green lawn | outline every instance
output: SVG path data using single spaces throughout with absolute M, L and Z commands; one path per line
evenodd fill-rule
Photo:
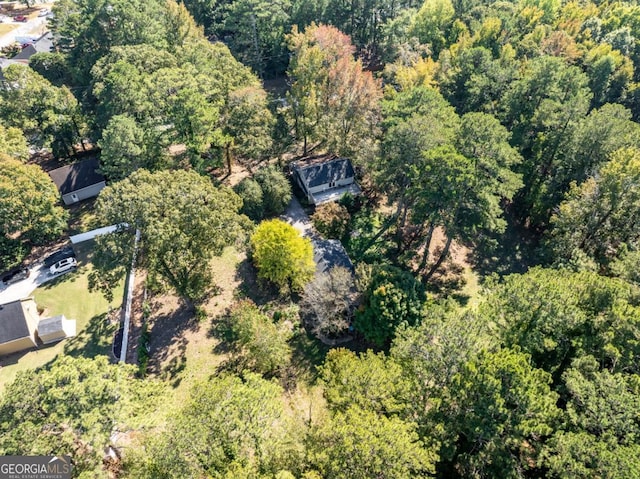
M 0 392 L 4 389 L 5 385 L 14 379 L 18 371 L 36 368 L 45 365 L 60 353 L 90 357 L 100 354 L 110 354 L 112 337 L 117 325 L 110 325 L 107 320 L 109 304 L 100 293 L 90 293 L 88 289 L 88 276 L 92 266 L 84 261 L 79 253 L 80 267 L 76 272 L 68 273 L 36 289 L 33 294 L 38 307 L 46 310 L 46 316 L 53 316 L 63 314 L 69 319 L 75 319 L 77 336 L 34 351 L 14 354 L 0 360 Z M 124 280 L 114 293 L 113 309 L 120 306 L 124 292 Z

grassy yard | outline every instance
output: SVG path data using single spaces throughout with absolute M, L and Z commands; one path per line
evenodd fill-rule
M 80 266 L 77 271 L 66 274 L 36 289 L 33 294 L 38 307 L 45 309 L 45 317 L 63 314 L 69 319 L 75 319 L 77 336 L 37 350 L 13 354 L 0 360 L 0 392 L 4 389 L 5 385 L 13 380 L 19 371 L 36 368 L 45 365 L 61 353 L 89 357 L 101 354 L 110 354 L 112 337 L 117 325 L 109 323 L 107 316 L 110 307 L 115 309 L 120 306 L 124 291 L 124 280 L 114 294 L 115 301 L 110 305 L 100 293 L 90 293 L 88 289 L 88 277 L 91 267 L 86 249 L 81 249 L 78 256 Z
M 177 297 L 166 293 L 150 299 L 152 310 L 150 321 L 150 341 L 151 357 L 149 365 L 150 376 L 163 380 L 168 386 L 169 393 L 155 410 L 148 412 L 155 425 L 162 426 L 168 416 L 181 407 L 189 397 L 192 386 L 198 381 L 222 374 L 228 370 L 230 356 L 228 346 L 216 332 L 220 322 L 227 309 L 239 298 L 249 298 L 261 305 L 267 304 L 275 308 L 286 307 L 287 302 L 259 289 L 254 272 L 246 259 L 246 255 L 232 248 L 226 248 L 222 256 L 213 259 L 211 264 L 215 281 L 219 288 L 218 294 L 212 297 L 205 306 L 207 318 L 199 322 L 195 320 L 192 312 L 186 310 Z M 297 387 L 286 392 L 285 403 L 292 414 L 308 414 L 311 409 L 314 414 L 324 407 L 319 389 L 311 384 L 314 375 L 310 373 L 324 358 L 327 348 L 305 334 L 300 332 L 292 340 L 293 357 L 291 373 L 295 376 Z

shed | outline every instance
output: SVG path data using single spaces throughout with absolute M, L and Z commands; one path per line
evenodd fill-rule
M 76 320 L 69 320 L 63 315 L 59 315 L 53 317 L 40 320 L 37 327 L 37 334 L 43 344 L 47 344 L 64 339 L 68 337 L 72 337 L 76 335 Z
M 64 204 L 68 205 L 76 203 L 82 200 L 97 196 L 106 185 L 104 176 L 99 171 L 99 160 L 97 157 L 88 159 L 50 171 L 49 174 L 61 194 Z
M 308 202 L 315 205 L 337 200 L 347 193 L 356 195 L 362 193 L 355 180 L 355 171 L 349 159 L 332 156 L 330 157 L 317 157 L 309 158 L 292 163 L 292 172 L 294 179 L 303 192 Z
M 35 302 L 32 298 L 21 299 L 0 306 L 0 355 L 5 355 L 38 346 L 37 345 L 36 332 L 39 316 Z

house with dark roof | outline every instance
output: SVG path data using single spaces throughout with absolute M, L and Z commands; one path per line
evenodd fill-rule
M 316 273 L 328 273 L 333 267 L 341 267 L 349 270 L 352 274 L 355 273 L 355 268 L 349 257 L 347 252 L 340 241 L 333 239 L 326 239 L 319 237 L 313 237 L 312 241 L 314 252 L 314 261 L 316 264 Z
M 61 195 L 65 205 L 73 204 L 85 199 L 97 196 L 106 185 L 104 176 L 99 171 L 99 158 L 91 158 L 50 171 L 49 174 L 51 178 L 56 185 Z
M 39 37 L 30 36 L 16 37 L 15 41 L 23 46 L 22 50 L 16 55 L 10 59 L 0 59 L 0 79 L 2 79 L 2 70 L 12 64 L 17 63 L 28 65 L 32 56 L 37 53 L 49 52 L 53 51 L 53 37 L 51 32 L 47 32 Z
M 0 306 L 0 355 L 4 355 L 27 349 L 37 346 L 37 326 L 39 319 L 39 315 L 37 309 L 36 304 L 32 298 L 29 298 L 21 300 L 15 301 Z
M 34 299 L 31 297 L 11 302 L 0 306 L 0 356 L 6 355 L 58 341 L 76 335 L 76 321 L 67 319 L 64 315 L 41 319 Z
M 349 159 L 337 157 L 315 157 L 294 162 L 291 166 L 294 179 L 304 194 L 309 203 L 315 205 L 337 200 L 347 193 L 357 195 L 362 192 L 355 180 L 355 171 Z

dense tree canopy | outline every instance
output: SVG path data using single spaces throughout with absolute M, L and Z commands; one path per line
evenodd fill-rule
M 5 390 L 0 401 L 0 431 L 0 452 L 4 455 L 49 455 L 53 451 L 59 455 L 70 455 L 74 460 L 74 475 L 99 477 L 103 449 L 114 431 L 135 425 L 136 416 L 146 409 L 146 403 L 159 393 L 161 386 L 154 381 L 134 380 L 135 367 L 110 364 L 107 357 L 101 356 L 91 359 L 63 356 L 44 369 L 21 372 Z
M 210 180 L 194 172 L 178 171 L 163 171 L 152 173 L 140 169 L 124 180 L 108 187 L 100 193 L 97 206 L 98 215 L 107 224 L 121 225 L 117 231 L 99 239 L 97 255 L 102 257 L 97 262 L 98 269 L 94 278 L 95 285 L 107 289 L 113 288 L 113 269 L 122 270 L 130 260 L 134 246 L 133 236 L 136 230 L 140 231 L 139 255 L 144 261 L 149 270 L 167 282 L 181 297 L 190 302 L 196 302 L 205 298 L 211 287 L 213 279 L 209 264 L 211 258 L 222 253 L 224 247 L 239 243 L 247 224 L 246 218 L 238 214 L 241 204 L 239 197 L 229 189 L 222 187 L 214 187 Z
M 25 247 L 44 243 L 59 236 L 66 227 L 68 213 L 58 205 L 60 197 L 57 188 L 46 173 L 38 165 L 27 165 L 15 159 L 0 155 L 0 219 L 2 243 L 2 267 L 7 267 L 22 260 L 26 252 Z
M 0 258 L 3 267 L 16 265 L 33 245 L 58 240 L 67 220 L 56 191 L 38 163 L 79 156 L 79 150 L 95 148 L 109 183 L 96 202 L 97 222 L 118 225 L 118 232 L 98 238 L 89 270 L 91 285 L 109 294 L 131 263 L 138 229 L 138 266 L 146 269 L 150 298 L 142 307 L 151 328 L 139 343 L 150 356 L 149 374 L 173 380 L 156 401 L 156 380 L 134 380 L 130 370 L 99 360 L 59 358 L 43 369 L 20 374 L 0 398 L 0 454 L 70 453 L 85 477 L 313 479 L 325 478 L 593 478 L 640 477 L 640 341 L 640 195 L 640 8 L 633 2 L 534 0 L 280 0 L 58 0 L 51 21 L 55 51 L 34 55 L 29 64 L 5 67 L 0 92 L 0 204 L 3 213 Z M 344 243 L 357 272 L 336 267 L 316 274 L 312 242 L 283 220 L 268 220 L 256 226 L 246 260 L 241 247 L 254 222 L 283 214 L 294 193 L 286 173 L 289 162 L 310 154 L 352 158 L 361 195 L 315 208 L 313 231 Z M 165 320 L 167 286 L 203 314 L 172 336 Z M 102 449 L 123 426 L 129 428 L 123 461 L 109 462 L 115 470 L 101 470 Z M 218 276 L 226 278 L 222 295 L 206 302 Z M 137 423 L 143 407 L 155 423 Z M 83 284 L 63 277 L 54 288 Z M 270 282 L 289 295 L 275 295 Z M 216 259 L 230 244 L 239 247 Z

